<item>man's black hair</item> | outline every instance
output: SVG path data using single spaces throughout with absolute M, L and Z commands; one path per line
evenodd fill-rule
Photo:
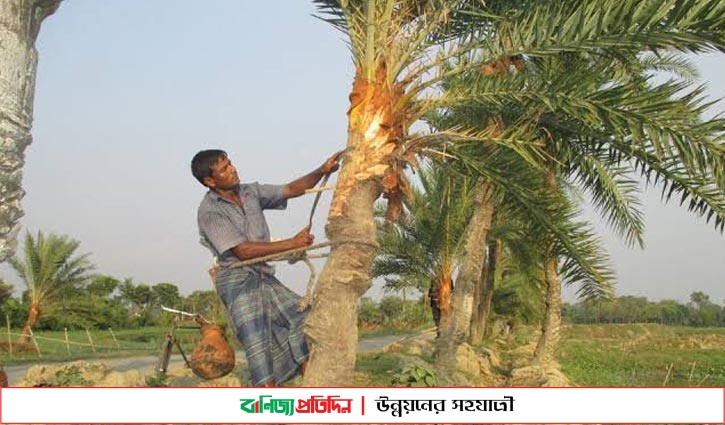
M 226 151 L 215 149 L 211 150 L 204 150 L 197 153 L 193 158 L 191 162 L 191 170 L 193 175 L 202 185 L 206 186 L 204 183 L 204 178 L 212 176 L 212 166 L 218 162 L 220 158 L 228 157 Z

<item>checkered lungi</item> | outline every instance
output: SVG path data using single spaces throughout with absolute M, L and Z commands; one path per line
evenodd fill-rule
M 301 313 L 297 309 L 301 297 L 286 287 L 273 276 L 246 267 L 221 270 L 217 273 L 216 288 L 229 313 L 237 337 L 244 347 L 249 369 L 254 387 L 263 385 L 271 381 L 279 385 L 296 376 L 300 371 L 300 364 L 309 357 L 309 353 L 304 333 L 304 328 L 307 312 Z

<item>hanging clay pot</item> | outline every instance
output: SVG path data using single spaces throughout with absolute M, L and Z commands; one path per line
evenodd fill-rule
M 227 340 L 223 327 L 219 325 L 201 321 L 201 339 L 196 345 L 191 355 L 190 365 L 193 372 L 198 376 L 204 379 L 215 379 L 226 375 L 233 370 L 235 363 L 235 352 Z

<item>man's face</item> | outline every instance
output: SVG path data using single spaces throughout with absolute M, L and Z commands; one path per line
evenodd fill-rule
M 205 178 L 204 182 L 209 187 L 213 189 L 219 189 L 226 190 L 234 188 L 240 183 L 240 180 L 236 168 L 228 158 L 224 157 L 220 157 L 218 161 L 211 168 L 213 176 Z

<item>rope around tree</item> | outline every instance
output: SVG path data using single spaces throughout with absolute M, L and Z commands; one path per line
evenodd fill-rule
M 279 253 L 242 261 L 239 261 L 227 266 L 218 266 L 215 263 L 209 271 L 213 282 L 216 283 L 216 275 L 219 270 L 225 270 L 257 264 L 263 262 L 286 261 L 290 264 L 294 264 L 299 261 L 304 262 L 309 269 L 310 274 L 304 295 L 298 305 L 298 311 L 304 311 L 310 304 L 312 296 L 312 290 L 317 276 L 315 267 L 310 260 L 313 259 L 326 258 L 330 253 L 307 255 L 308 251 L 329 247 L 348 244 L 357 244 L 377 248 L 377 244 L 365 241 L 353 240 L 345 240 L 334 243 L 328 241 L 306 247 L 297 248 Z

